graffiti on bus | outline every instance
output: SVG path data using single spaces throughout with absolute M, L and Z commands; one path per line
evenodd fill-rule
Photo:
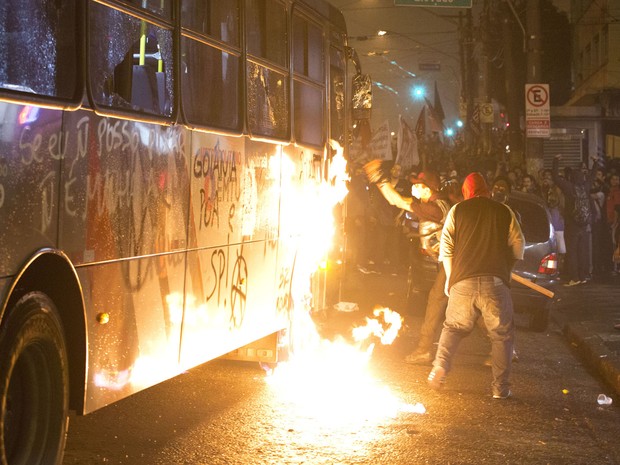
M 220 215 L 226 216 L 229 232 L 232 232 L 233 226 L 232 220 L 235 216 L 236 206 L 241 196 L 241 188 L 238 175 L 237 166 L 240 162 L 241 156 L 240 152 L 232 150 L 220 149 L 219 140 L 214 147 L 201 147 L 195 154 L 193 164 L 193 174 L 195 178 L 204 180 L 200 192 L 200 219 L 199 228 L 207 227 L 220 228 Z M 220 212 L 220 202 L 229 205 L 228 212 Z

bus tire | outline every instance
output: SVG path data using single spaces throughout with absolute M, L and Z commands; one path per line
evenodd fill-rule
M 46 295 L 39 292 L 32 292 L 22 297 L 8 313 L 0 329 L 0 464 L 5 465 L 50 465 L 62 463 L 68 425 L 69 385 L 67 352 L 62 324 L 54 304 Z

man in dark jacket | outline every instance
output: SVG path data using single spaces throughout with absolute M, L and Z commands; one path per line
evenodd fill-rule
M 446 316 L 432 370 L 427 379 L 431 387 L 438 388 L 444 383 L 446 374 L 451 369 L 451 362 L 461 340 L 472 331 L 480 315 L 484 319 L 492 345 L 492 394 L 494 399 L 505 399 L 511 395 L 510 378 L 514 341 L 513 305 L 509 287 L 512 269 L 516 261 L 523 258 L 525 239 L 515 215 L 509 207 L 490 198 L 490 192 L 481 173 L 471 173 L 465 180 L 462 188 L 464 200 L 452 207 L 446 218 L 441 236 L 440 257 L 446 271 L 446 284 L 445 291 L 449 298 Z

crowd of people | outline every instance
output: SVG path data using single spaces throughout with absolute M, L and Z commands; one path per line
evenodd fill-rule
M 602 158 L 590 159 L 589 167 L 584 163 L 580 169 L 562 166 L 562 156 L 555 156 L 551 167 L 534 174 L 527 172 L 523 166 L 510 166 L 504 162 L 485 163 L 477 169 L 469 167 L 460 168 L 451 160 L 431 166 L 426 172 L 436 173 L 438 179 L 436 188 L 452 205 L 460 200 L 460 189 L 465 175 L 473 171 L 481 172 L 489 186 L 505 195 L 514 190 L 530 193 L 541 197 L 548 208 L 555 231 L 560 272 L 566 284 L 571 286 L 585 283 L 594 277 L 620 273 L 620 160 Z M 384 268 L 393 273 L 405 273 L 409 266 L 411 245 L 407 235 L 406 209 L 401 205 L 391 205 L 375 184 L 369 182 L 362 164 L 356 164 L 351 175 L 345 227 L 348 239 L 349 262 L 363 269 Z M 389 183 L 403 197 L 412 197 L 411 190 L 412 182 L 423 169 L 412 169 L 407 172 L 399 165 L 383 160 L 381 169 Z M 581 194 L 585 190 L 588 207 L 579 220 L 575 220 L 576 209 L 585 209 Z
M 429 385 L 435 389 L 441 388 L 451 367 L 451 361 L 461 340 L 468 335 L 477 322 L 488 337 L 492 347 L 490 360 L 493 376 L 492 390 L 494 399 L 505 399 L 511 396 L 509 377 L 514 354 L 514 329 L 512 300 L 509 289 L 510 275 L 515 262 L 523 257 L 525 240 L 516 215 L 504 203 L 506 191 L 489 187 L 482 174 L 474 171 L 466 177 L 460 189 L 446 187 L 442 190 L 439 176 L 435 171 L 426 170 L 409 177 L 411 195 L 397 191 L 398 181 L 393 179 L 394 167 L 387 176 L 378 159 L 364 164 L 364 171 L 369 182 L 391 206 L 414 215 L 418 222 L 416 241 L 437 266 L 437 274 L 427 300 L 425 315 L 416 349 L 404 359 L 408 363 L 434 363 L 428 378 Z M 437 350 L 433 357 L 431 350 L 439 326 L 443 322 Z M 491 200 L 497 192 L 504 195 Z
M 428 384 L 436 390 L 442 386 L 451 367 L 451 361 L 461 340 L 469 334 L 478 322 L 491 342 L 492 393 L 495 400 L 511 397 L 510 380 L 511 363 L 515 360 L 513 308 L 509 287 L 513 265 L 523 257 L 525 242 L 519 214 L 504 205 L 511 192 L 517 190 L 540 197 L 548 209 L 556 238 L 558 255 L 565 258 L 561 266 L 565 287 L 583 284 L 598 274 L 618 274 L 620 261 L 620 166 L 612 160 L 593 158 L 589 166 L 559 168 L 563 157 L 555 155 L 551 169 L 543 169 L 534 175 L 518 167 L 507 168 L 506 163 L 497 163 L 489 169 L 468 169 L 463 181 L 454 163 L 434 169 L 413 170 L 404 176 L 402 166 L 374 159 L 356 167 L 351 179 L 345 228 L 349 242 L 349 260 L 365 272 L 365 266 L 387 266 L 395 274 L 413 265 L 411 249 L 419 248 L 436 260 L 438 272 L 428 297 L 424 320 L 416 348 L 404 359 L 408 363 L 432 363 Z M 417 233 L 409 234 L 402 215 L 413 219 Z M 441 322 L 443 322 L 436 354 L 430 352 Z

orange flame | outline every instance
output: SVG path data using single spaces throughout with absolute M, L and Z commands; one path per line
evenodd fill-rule
M 330 145 L 337 151 L 330 164 L 330 177 L 312 192 L 300 193 L 302 197 L 308 195 L 309 202 L 304 202 L 303 223 L 301 229 L 304 233 L 302 251 L 297 257 L 297 268 L 305 271 L 297 281 L 305 284 L 293 287 L 295 306 L 292 331 L 294 342 L 292 358 L 287 362 L 279 364 L 265 379 L 277 394 L 275 399 L 286 404 L 292 415 L 297 411 L 305 417 L 310 416 L 333 424 L 355 428 L 363 421 L 380 421 L 387 417 L 393 417 L 402 412 L 425 414 L 425 407 L 419 403 L 410 404 L 401 401 L 374 378 L 368 366 L 375 344 L 366 345 L 361 343 L 376 338 L 383 344 L 392 344 L 402 326 L 402 316 L 386 307 L 374 309 L 374 318 L 366 318 L 366 325 L 352 329 L 352 335 L 357 344 L 350 344 L 343 340 L 329 341 L 320 337 L 305 304 L 310 291 L 307 286 L 313 273 L 317 271 L 332 243 L 335 230 L 333 207 L 344 199 L 347 193 L 346 182 L 349 178 L 346 172 L 346 161 L 343 156 L 341 147 L 333 140 Z
M 397 336 L 399 331 L 402 326 L 403 320 L 400 314 L 388 308 L 378 307 L 372 312 L 376 318 L 382 317 L 387 327 L 386 327 L 377 319 L 366 318 L 366 325 L 361 327 L 357 327 L 353 329 L 353 336 L 356 341 L 362 341 L 367 339 L 372 336 L 378 337 L 383 345 L 387 345 L 391 344 Z

